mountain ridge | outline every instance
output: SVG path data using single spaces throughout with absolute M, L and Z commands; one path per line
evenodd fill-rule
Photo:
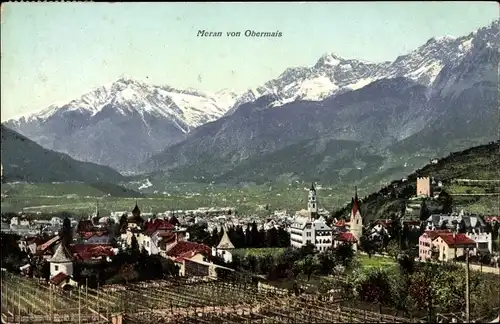
M 108 167 L 86 162 L 77 161 L 65 154 L 60 153 L 47 150 L 20 134 L 10 129 L 1 124 L 1 141 L 2 171 L 2 182 L 14 182 L 18 181 L 29 182 L 64 182 L 71 181 L 94 182 L 102 182 L 117 183 L 126 179 L 121 174 Z
M 233 129 L 233 134 L 225 137 L 246 135 L 257 149 L 261 145 L 255 141 L 259 132 L 266 138 L 267 147 L 279 149 L 296 142 L 285 143 L 289 133 L 273 141 L 271 130 L 260 129 L 250 132 L 234 130 L 236 126 L 246 127 L 245 121 L 268 116 L 275 119 L 268 126 L 280 125 L 280 118 L 284 117 L 293 133 L 306 114 L 287 110 L 303 104 L 309 107 L 330 106 L 333 110 L 320 118 L 321 134 L 314 130 L 306 138 L 329 135 L 334 140 L 352 139 L 359 140 L 362 132 L 356 135 L 356 129 L 366 128 L 369 120 L 378 121 L 381 117 L 369 117 L 369 113 L 391 115 L 389 110 L 401 112 L 395 122 L 409 123 L 410 116 L 419 119 L 403 131 L 400 126 L 388 125 L 390 135 L 382 139 L 384 148 L 424 130 L 427 122 L 439 126 L 439 116 L 445 115 L 454 99 L 442 99 L 454 93 L 458 96 L 476 85 L 467 83 L 469 65 L 481 68 L 486 76 L 476 75 L 479 82 L 487 82 L 486 87 L 495 82 L 490 64 L 474 63 L 473 60 L 496 62 L 498 53 L 487 49 L 488 44 L 495 46 L 499 44 L 499 20 L 462 37 L 434 37 L 408 54 L 399 56 L 393 61 L 374 63 L 353 59 L 345 59 L 333 53 L 324 54 L 310 67 L 289 67 L 280 76 L 240 95 L 222 89 L 211 96 L 192 89 L 178 90 L 171 87 L 150 85 L 127 78 L 118 79 L 108 88 L 99 87 L 92 96 L 85 95 L 62 106 L 52 106 L 37 115 L 3 123 L 46 148 L 68 154 L 76 159 L 110 166 L 123 173 L 140 173 L 152 169 L 143 167 L 165 151 L 175 153 L 175 146 L 203 133 L 236 113 L 241 121 L 231 124 L 221 123 Z M 384 97 L 371 94 L 375 103 L 351 95 L 343 96 L 348 93 L 368 95 L 373 89 L 372 83 L 392 87 L 393 94 Z M 413 82 L 414 95 L 421 99 L 417 106 L 404 103 L 415 101 L 411 92 L 397 87 L 406 84 L 403 78 Z M 234 160 L 244 158 L 253 152 L 241 144 Z M 487 105 L 495 99 L 495 93 L 488 89 Z M 271 109 L 288 109 L 281 113 L 273 111 L 270 115 L 261 111 Z M 482 90 L 478 88 L 468 97 L 477 99 Z M 214 135 L 229 131 L 226 128 L 207 132 Z M 381 138 L 381 135 L 364 133 L 366 138 Z M 489 126 L 491 114 L 487 113 L 482 117 Z M 342 98 L 350 98 L 359 104 L 341 102 Z M 283 115 L 289 113 L 296 114 L 297 119 L 293 120 Z M 359 114 L 357 123 L 353 114 L 346 106 Z M 337 134 L 327 131 L 329 127 L 337 128 Z M 480 47 L 485 50 L 484 58 L 478 54 Z M 336 111 L 335 105 L 344 106 L 343 111 Z M 374 130 L 379 133 L 384 130 L 377 125 Z M 339 133 L 342 127 L 346 128 L 343 135 Z M 464 58 L 470 58 L 472 63 L 468 64 Z M 384 106 L 387 99 L 391 109 Z M 218 141 L 213 137 L 210 146 Z M 473 100 L 469 99 L 467 105 L 471 106 Z M 311 120 L 310 129 L 316 127 Z M 297 132 L 306 134 L 306 129 Z M 227 155 L 231 152 L 220 152 Z

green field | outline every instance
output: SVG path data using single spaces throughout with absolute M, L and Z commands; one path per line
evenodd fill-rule
M 366 255 L 362 254 L 358 254 L 357 257 L 359 261 L 361 266 L 364 268 L 394 268 L 397 264 L 394 258 L 377 256 L 373 256 L 370 258 Z
M 266 255 L 271 255 L 275 257 L 279 255 L 285 251 L 285 248 L 250 248 L 246 249 L 237 249 L 233 250 L 233 254 L 244 258 L 245 257 L 249 255 L 254 255 L 252 256 L 260 257 Z
M 277 209 L 285 209 L 293 212 L 307 207 L 308 184 L 288 185 L 235 187 L 202 185 L 198 184 L 171 185 L 164 193 L 154 193 L 144 197 L 128 193 L 126 197 L 117 197 L 115 192 L 111 193 L 83 183 L 29 184 L 2 184 L 2 196 L 1 205 L 2 211 L 15 211 L 50 212 L 71 211 L 79 213 L 94 212 L 97 201 L 102 212 L 123 211 L 133 209 L 136 197 L 142 211 L 156 213 L 171 210 L 185 210 L 203 207 L 233 207 L 240 213 L 250 213 L 260 215 L 265 215 Z M 348 194 L 340 195 L 336 194 L 336 189 L 318 189 L 319 206 L 330 211 L 346 203 L 350 198 Z M 266 211 L 265 205 L 269 205 Z

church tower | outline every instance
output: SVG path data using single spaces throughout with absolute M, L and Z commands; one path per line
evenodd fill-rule
M 316 190 L 314 186 L 314 183 L 312 183 L 309 191 L 308 200 L 308 210 L 310 214 L 310 217 L 314 219 L 317 216 L 318 212 L 318 204 Z
M 355 195 L 353 199 L 352 200 L 352 206 L 350 218 L 350 231 L 356 239 L 359 244 L 360 240 L 360 239 L 362 235 L 363 225 L 363 220 L 360 211 L 360 204 L 357 193 L 357 187 L 355 187 Z

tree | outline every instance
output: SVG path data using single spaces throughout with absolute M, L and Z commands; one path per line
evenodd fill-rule
M 453 208 L 453 197 L 443 190 L 442 190 L 439 196 L 439 201 L 441 202 L 442 206 L 442 211 L 440 211 L 444 214 L 449 214 L 452 212 Z
M 463 219 L 459 222 L 458 227 L 458 233 L 466 233 L 467 231 L 467 227 L 465 221 Z
M 133 281 L 137 279 L 138 277 L 138 275 L 134 269 L 134 266 L 130 264 L 124 264 L 121 268 L 119 274 L 121 278 L 125 281 L 125 284 L 127 284 L 131 281 Z
M 128 220 L 127 215 L 125 212 L 120 218 L 119 222 L 119 226 L 120 232 L 125 232 L 128 225 Z
M 317 257 L 316 257 L 312 255 L 308 255 L 303 259 L 299 261 L 298 261 L 297 265 L 301 272 L 307 276 L 307 280 L 309 281 L 312 275 L 320 269 L 320 262 Z
M 335 257 L 345 268 L 349 268 L 354 257 L 354 252 L 353 248 L 351 244 L 344 243 L 337 246 L 334 250 Z
M 391 300 L 391 296 L 390 281 L 389 274 L 385 270 L 381 269 L 371 269 L 367 274 L 365 278 L 361 280 L 358 287 L 359 295 L 362 301 L 365 301 L 377 303 L 380 305 L 385 304 L 389 304 Z
M 426 203 L 426 199 L 423 199 L 420 209 L 420 215 L 419 219 L 422 221 L 424 221 L 428 219 L 430 215 L 430 212 L 428 208 Z
M 319 262 L 320 266 L 318 270 L 318 272 L 322 275 L 328 275 L 332 274 L 335 268 L 336 264 L 336 260 L 334 252 L 330 250 L 329 250 L 322 252 L 317 255 Z
M 259 258 L 259 262 L 260 272 L 263 274 L 269 274 L 269 273 L 273 268 L 275 264 L 275 261 L 272 255 L 265 255 Z
M 255 221 L 254 221 L 251 226 L 251 233 L 252 247 L 258 247 L 260 242 L 259 237 L 259 233 L 257 225 Z
M 72 231 L 71 222 L 69 218 L 67 217 L 65 218 L 64 218 L 61 231 L 61 242 L 63 245 L 64 246 L 68 247 L 72 242 L 72 236 L 73 238 Z
M 391 240 L 387 246 L 386 249 L 387 253 L 392 257 L 396 259 L 397 259 L 398 255 L 400 251 L 398 243 L 394 240 Z
M 137 238 L 135 235 L 132 235 L 131 242 L 131 250 L 134 252 L 140 252 L 140 248 L 138 243 Z
M 278 232 L 274 226 L 266 232 L 266 242 L 268 247 L 277 247 L 278 245 Z

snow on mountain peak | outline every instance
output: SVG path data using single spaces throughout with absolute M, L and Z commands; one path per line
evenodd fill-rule
M 125 116 L 135 111 L 142 115 L 146 113 L 167 118 L 175 118 L 183 122 L 190 128 L 198 127 L 202 124 L 216 119 L 223 115 L 235 103 L 236 95 L 229 91 L 218 92 L 214 94 L 209 94 L 193 89 L 180 90 L 167 86 L 150 85 L 144 82 L 136 80 L 130 77 L 122 76 L 114 82 L 97 88 L 68 103 L 53 105 L 41 111 L 32 114 L 26 118 L 30 120 L 37 119 L 46 120 L 55 114 L 73 111 L 86 115 L 94 116 L 100 112 L 103 108 L 111 105 L 116 111 Z

